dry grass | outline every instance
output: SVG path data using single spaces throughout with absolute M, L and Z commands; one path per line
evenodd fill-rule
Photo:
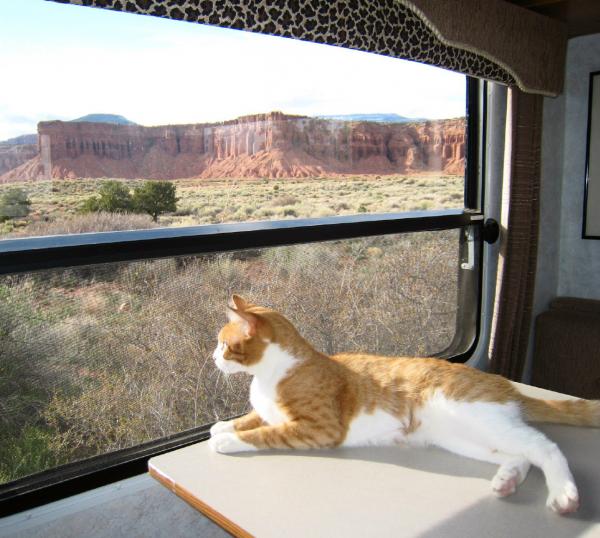
M 342 178 L 322 178 L 271 180 L 180 180 L 177 187 L 186 216 L 166 216 L 161 219 L 165 224 L 178 226 L 202 223 L 219 223 L 249 220 L 283 219 L 293 217 L 305 218 L 355 214 L 364 212 L 373 213 L 398 212 L 433 209 L 458 208 L 463 206 L 464 177 L 458 176 L 420 175 L 416 176 L 353 176 Z
M 179 199 L 178 209 L 174 214 L 164 215 L 159 218 L 159 226 L 178 226 L 258 220 L 319 217 L 363 213 L 397 212 L 462 207 L 464 180 L 461 176 L 416 175 L 412 176 L 355 176 L 331 178 L 320 177 L 301 179 L 210 179 L 206 180 L 190 179 L 174 181 Z M 100 180 L 78 180 L 46 181 L 18 184 L 30 194 L 32 213 L 27 219 L 8 221 L 0 226 L 0 236 L 15 233 L 19 235 L 39 235 L 47 225 L 48 234 L 59 233 L 55 229 L 77 229 L 78 224 L 65 224 L 72 219 L 77 220 L 78 211 L 84 200 L 96 193 Z M 126 180 L 126 184 L 132 189 L 137 180 Z M 6 189 L 15 185 L 0 185 L 0 194 Z M 90 231 L 107 230 L 103 227 Z M 54 226 L 55 222 L 65 223 Z
M 0 428 L 0 482 L 43 468 L 147 441 L 242 412 L 248 406 L 247 379 L 240 376 L 224 377 L 215 369 L 211 356 L 218 330 L 225 320 L 225 303 L 234 290 L 259 303 L 274 307 L 285 313 L 317 348 L 328 353 L 352 350 L 397 355 L 421 355 L 442 351 L 451 340 L 455 329 L 458 231 L 380 237 L 224 254 L 48 271 L 23 277 L 0 278 L 0 372 L 0 403 L 11 408 Z M 15 454 L 23 454 L 18 465 L 14 463 Z
M 67 218 L 47 222 L 43 221 L 35 221 L 30 224 L 24 229 L 18 229 L 6 235 L 9 237 L 73 234 L 95 232 L 120 231 L 153 228 L 157 226 L 149 215 L 99 212 L 88 214 L 77 214 Z

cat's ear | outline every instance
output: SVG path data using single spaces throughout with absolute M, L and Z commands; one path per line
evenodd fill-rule
M 248 306 L 247 302 L 240 296 L 236 294 L 233 294 L 228 305 L 232 308 L 239 311 L 245 311 Z
M 251 337 L 255 336 L 258 328 L 259 320 L 257 316 L 248 312 L 244 312 L 243 310 L 236 310 L 228 306 L 227 314 L 230 321 L 240 323 L 243 325 L 245 333 L 247 336 Z

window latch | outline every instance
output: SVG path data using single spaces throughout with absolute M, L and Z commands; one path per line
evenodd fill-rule
M 461 263 L 461 269 L 466 270 L 473 270 L 475 266 L 475 235 L 474 226 L 471 226 L 464 230 L 465 235 L 466 247 L 466 261 Z

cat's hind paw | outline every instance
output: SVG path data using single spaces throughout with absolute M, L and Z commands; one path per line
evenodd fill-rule
M 228 421 L 220 421 L 215 423 L 210 429 L 211 438 L 220 433 L 225 433 L 234 432 L 233 419 Z
M 568 481 L 562 486 L 551 491 L 546 504 L 551 510 L 561 515 L 572 513 L 577 511 L 579 507 L 579 496 L 576 485 L 572 482 Z
M 215 452 L 222 453 L 229 453 L 258 450 L 254 446 L 239 439 L 235 433 L 223 432 L 225 433 L 219 433 L 212 437 L 208 442 L 209 447 Z

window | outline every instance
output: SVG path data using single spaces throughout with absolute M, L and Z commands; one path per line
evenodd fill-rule
M 429 355 L 464 360 L 477 338 L 482 224 L 479 183 L 477 82 L 438 69 L 348 49 L 30 0 L 7 8 L 0 61 L 14 81 L 0 106 L 0 233 L 0 502 L 14 510 L 143 470 L 147 456 L 204 438 L 208 424 L 243 412 L 247 405 L 247 379 L 219 376 L 210 357 L 228 296 L 233 292 L 282 310 L 317 348 L 329 353 L 354 350 L 393 355 Z M 38 78 L 55 69 L 56 84 L 32 95 L 27 73 L 35 69 Z M 94 84 L 72 91 L 73 64 L 92 71 Z M 185 47 L 197 51 L 200 68 L 190 69 Z M 32 117 L 15 121 L 27 107 Z M 32 23 L 31 9 L 40 13 Z
M 359 214 L 462 208 L 466 151 L 465 77 L 440 69 L 343 48 L 134 15 L 80 9 L 36 0 L 28 0 L 3 7 L 1 65 L 11 83 L 4 86 L 0 101 L 0 239 L 61 234 Z M 195 51 L 198 68 L 190 66 L 189 51 Z M 54 81 L 41 87 L 39 80 Z

